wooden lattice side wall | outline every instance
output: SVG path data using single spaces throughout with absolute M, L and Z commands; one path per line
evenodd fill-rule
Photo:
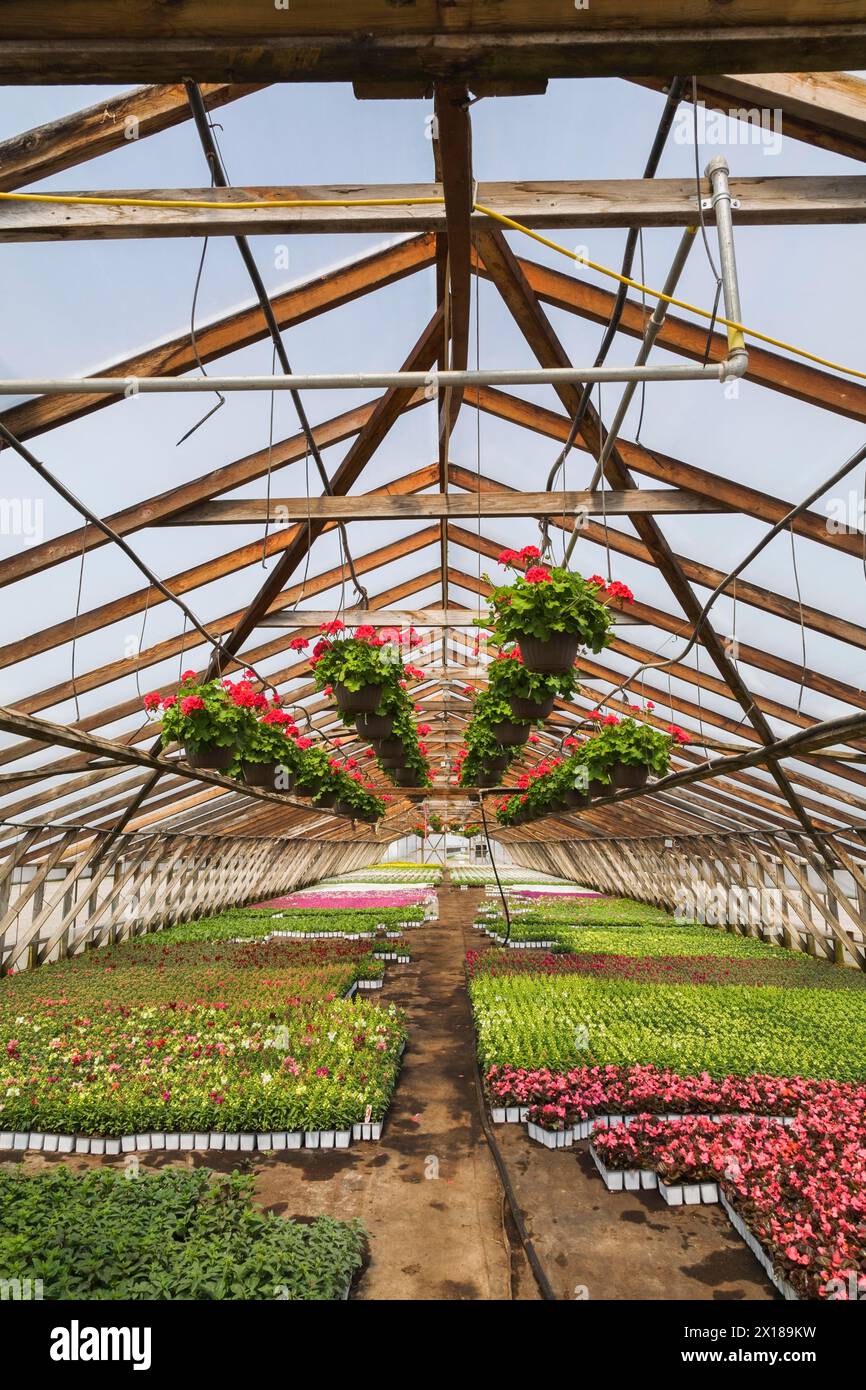
M 786 945 L 790 948 L 866 970 L 866 862 L 861 844 L 856 851 L 831 835 L 823 838 L 823 857 L 809 836 L 764 834 L 752 836 L 686 837 L 535 842 L 508 841 L 508 851 L 514 861 L 524 867 L 555 874 L 606 894 L 629 897 L 670 910 L 681 920 L 697 920 Z
M 234 906 L 290 891 L 333 874 L 360 868 L 381 858 L 381 846 L 373 841 L 337 841 L 128 834 L 111 839 L 99 833 L 80 848 L 80 832 L 42 829 L 25 832 L 0 866 L 0 971 L 27 968 L 90 948 L 125 939 Z

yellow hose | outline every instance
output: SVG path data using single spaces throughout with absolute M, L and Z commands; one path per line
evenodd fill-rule
M 372 207 L 443 206 L 445 199 L 441 196 L 409 198 L 224 200 L 179 200 L 10 192 L 0 192 L 0 200 L 71 205 L 176 209 L 202 209 L 216 211 L 333 207 Z M 655 289 L 568 249 L 515 220 L 475 201 L 473 210 L 602 275 L 650 297 L 741 334 L 804 359 L 826 369 L 866 381 L 866 372 L 847 366 L 775 337 Z

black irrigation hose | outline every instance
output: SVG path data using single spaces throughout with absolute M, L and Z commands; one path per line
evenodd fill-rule
M 509 905 L 500 880 L 489 835 L 483 797 L 483 793 L 479 791 L 479 802 L 485 839 L 493 873 L 502 904 L 506 922 L 506 932 L 504 941 L 505 945 L 510 941 L 512 924 Z
M 542 1297 L 546 1301 L 559 1301 L 525 1226 L 522 1214 L 508 1171 L 506 1164 L 492 1126 L 488 1119 L 485 1099 L 478 1060 L 478 1042 L 473 1019 L 473 1068 L 480 1119 L 487 1143 L 493 1157 L 519 1239 Z

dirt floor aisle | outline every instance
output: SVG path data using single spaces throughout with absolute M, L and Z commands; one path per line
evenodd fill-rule
M 380 1002 L 394 1002 L 408 1012 L 409 1043 L 380 1144 L 359 1143 L 346 1152 L 306 1152 L 256 1162 L 258 1199 L 290 1216 L 324 1212 L 337 1217 L 359 1217 L 371 1234 L 371 1262 L 354 1296 L 362 1300 L 497 1300 L 536 1294 L 525 1274 L 522 1251 L 515 1258 L 517 1287 L 512 1289 L 511 1250 L 503 1228 L 503 1196 L 480 1123 L 473 1071 L 473 1035 L 464 972 L 464 926 L 480 894 L 444 885 L 439 891 L 440 920 L 410 932 L 413 960 L 409 967 L 389 968 Z

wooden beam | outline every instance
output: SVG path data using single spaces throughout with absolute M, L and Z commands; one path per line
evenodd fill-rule
M 417 0 L 413 5 L 383 5 L 375 0 L 292 0 L 290 8 L 261 7 L 252 23 L 244 0 L 192 0 L 166 11 L 123 0 L 112 9 L 110 30 L 94 0 L 65 0 L 61 25 L 31 0 L 4 0 L 0 81 L 8 83 L 179 81 L 192 74 L 199 81 L 225 81 L 242 74 L 247 81 L 400 83 L 455 79 L 475 84 L 588 76 L 861 68 L 866 64 L 866 32 L 860 0 L 798 0 L 794 13 L 789 0 L 737 0 L 722 9 L 711 0 L 694 0 L 686 7 L 678 0 L 593 0 L 587 11 L 575 13 L 571 0 L 472 0 L 446 7 L 433 0 Z
M 6 139 L 0 143 L 0 190 L 7 191 L 41 180 L 91 159 L 178 125 L 190 119 L 191 115 L 185 89 L 181 83 L 138 88 Z M 202 85 L 202 96 L 207 110 L 214 110 L 258 90 L 260 86 L 229 83 L 206 84 Z
M 58 196 L 118 200 L 118 205 L 29 201 L 0 201 L 0 243 L 270 235 L 446 232 L 448 203 L 413 205 L 416 200 L 443 198 L 442 183 L 389 185 L 257 186 L 238 188 L 180 188 L 58 191 Z M 693 179 L 496 182 L 478 185 L 476 202 L 537 230 L 644 227 L 655 228 L 692 226 L 699 212 Z M 730 190 L 737 201 L 737 226 L 838 225 L 866 223 L 866 175 L 732 177 Z M 485 213 L 472 213 L 472 182 L 465 180 L 464 160 L 459 170 L 460 205 L 458 215 L 466 249 L 471 230 L 490 225 Z M 170 208 L 122 205 L 122 199 L 189 204 Z M 468 271 L 461 265 L 452 268 L 468 298 Z M 288 201 L 331 205 L 279 207 Z M 273 206 L 251 208 L 243 205 L 257 200 Z M 446 177 L 443 194 L 448 198 L 452 182 Z M 440 130 L 447 129 L 444 114 L 440 114 Z M 219 204 L 215 207 L 194 207 L 197 203 Z M 383 205 L 358 206 L 365 200 Z M 712 225 L 714 217 L 709 210 L 705 219 Z
M 404 496 L 368 494 L 362 497 L 254 498 L 209 502 L 169 516 L 163 524 L 173 526 L 244 524 L 262 524 L 269 520 L 276 526 L 309 520 L 362 521 L 426 520 L 431 518 L 514 517 L 614 515 L 719 513 L 731 510 L 725 505 L 680 488 L 650 490 L 594 491 L 486 493 L 481 498 L 455 493 Z
M 417 627 L 468 627 L 473 625 L 476 613 L 469 608 L 405 609 L 369 607 L 341 610 L 341 618 L 347 627 L 371 623 L 378 626 Z M 278 628 L 315 628 L 334 619 L 334 610 L 301 609 L 274 610 L 259 622 L 259 626 Z M 617 612 L 613 614 L 614 624 L 628 624 L 630 615 Z M 463 668 L 455 668 L 458 674 Z

